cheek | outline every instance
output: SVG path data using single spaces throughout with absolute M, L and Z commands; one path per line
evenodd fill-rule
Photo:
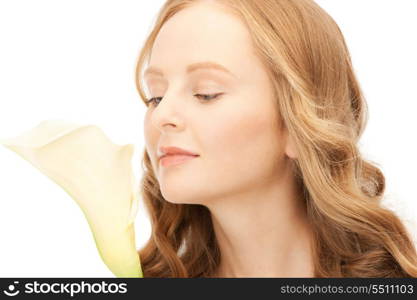
M 150 156 L 153 165 L 155 164 L 154 159 L 155 154 L 156 156 L 156 150 L 158 139 L 157 132 L 156 128 L 152 127 L 149 121 L 148 115 L 146 115 L 144 121 L 143 125 L 144 131 L 143 130 L 145 146 L 146 150 Z
M 145 116 L 145 119 L 143 125 L 144 130 L 143 134 L 144 134 L 145 145 L 148 151 L 148 153 L 151 147 L 152 134 L 150 130 L 149 121 L 147 116 Z
M 252 107 L 244 108 L 240 107 L 238 111 L 231 112 L 221 118 L 219 115 L 207 130 L 208 134 L 206 137 L 211 141 L 209 156 L 217 161 L 216 165 L 230 166 L 235 169 L 244 171 L 253 168 L 259 168 L 260 162 L 264 161 L 270 164 L 272 160 L 276 159 L 282 151 L 283 146 L 280 138 L 276 120 L 277 116 L 269 110 L 260 111 Z

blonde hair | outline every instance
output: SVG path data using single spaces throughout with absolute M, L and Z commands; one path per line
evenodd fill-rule
M 365 128 L 368 117 L 366 102 L 354 73 L 349 52 L 339 27 L 329 15 L 312 0 L 271 0 L 255 1 L 217 0 L 226 8 L 244 21 L 252 37 L 256 53 L 264 65 L 273 84 L 277 107 L 283 123 L 296 146 L 298 157 L 293 160 L 294 171 L 314 235 L 314 277 L 417 277 L 417 254 L 411 236 L 395 213 L 383 207 L 381 203 L 385 187 L 385 179 L 380 169 L 373 163 L 364 159 L 359 152 L 357 143 Z M 142 196 L 149 214 L 152 228 L 151 238 L 139 252 L 145 277 L 209 277 L 214 274 L 222 257 L 214 233 L 210 213 L 204 205 L 173 204 L 163 198 L 146 149 L 143 157 L 144 173 L 141 184 Z M 136 85 L 142 101 L 146 100 L 141 74 L 144 63 L 149 58 L 154 41 L 163 24 L 179 11 L 200 1 L 194 0 L 167 0 L 160 10 L 154 27 L 147 38 L 138 58 L 136 72 Z

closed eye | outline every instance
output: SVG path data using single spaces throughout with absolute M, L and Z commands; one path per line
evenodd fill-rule
M 217 93 L 215 94 L 195 94 L 194 96 L 200 99 L 204 102 L 207 102 L 212 100 L 223 94 L 224 93 Z M 157 100 L 161 101 L 163 97 L 154 97 L 146 100 L 146 105 L 151 104 L 155 106 L 157 104 L 155 104 Z

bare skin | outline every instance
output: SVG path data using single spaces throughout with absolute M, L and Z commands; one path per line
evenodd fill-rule
M 298 156 L 292 142 L 285 128 L 281 128 L 270 81 L 264 67 L 255 55 L 250 35 L 243 23 L 214 2 L 203 1 L 179 12 L 165 23 L 158 35 L 154 45 L 149 66 L 160 68 L 163 74 L 148 73 L 145 78 L 150 97 L 164 97 L 148 108 L 144 121 L 146 147 L 165 200 L 174 203 L 202 204 L 210 210 L 222 258 L 214 277 L 313 277 L 313 261 L 311 253 L 311 232 L 306 220 L 305 210 L 296 188 L 290 162 Z M 178 165 L 164 167 L 158 162 L 157 153 L 158 146 L 177 146 L 196 153 L 201 156 Z M 204 61 L 212 61 L 225 67 L 234 75 L 214 69 L 199 69 L 187 74 L 186 69 L 188 65 Z M 220 97 L 205 102 L 195 94 L 211 94 L 222 93 Z

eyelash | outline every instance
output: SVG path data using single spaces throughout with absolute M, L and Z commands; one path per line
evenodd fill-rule
M 208 102 L 219 97 L 219 96 L 223 94 L 224 93 L 219 93 L 215 94 L 195 94 L 194 96 L 201 99 L 202 98 L 205 100 L 201 100 L 204 102 Z M 152 97 L 154 98 L 147 99 L 146 104 L 151 104 L 156 105 L 154 104 L 156 99 L 161 99 L 161 101 L 163 97 Z M 206 97 L 210 97 L 210 99 L 205 99 L 204 98 Z

